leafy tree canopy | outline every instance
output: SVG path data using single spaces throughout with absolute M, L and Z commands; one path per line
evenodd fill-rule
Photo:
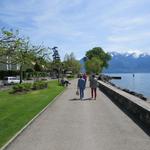
M 92 73 L 99 74 L 102 70 L 102 66 L 103 62 L 99 59 L 95 57 L 92 57 L 92 58 L 88 60 L 85 62 L 86 70 L 88 74 Z
M 26 69 L 33 64 L 37 63 L 36 59 L 39 62 L 43 62 L 44 59 L 47 60 L 48 58 L 47 56 L 49 55 L 48 50 L 49 49 L 41 45 L 39 46 L 33 46 L 30 42 L 29 38 L 25 38 L 20 36 L 18 30 L 14 31 L 13 30 L 9 30 L 1 29 L 0 36 L 0 63 L 7 64 L 15 64 L 19 65 L 20 69 L 20 82 L 22 82 L 22 71 Z M 38 64 L 42 64 L 43 65 L 42 63 L 38 63 Z M 39 59 L 39 58 L 43 58 L 43 59 Z
M 91 60 L 94 56 L 95 57 L 100 60 L 102 64 L 101 63 L 102 67 L 101 65 L 102 68 L 107 67 L 108 67 L 108 61 L 111 60 L 111 56 L 107 53 L 100 47 L 94 47 L 94 48 L 86 52 L 86 57 Z
M 74 75 L 75 74 L 80 72 L 80 70 L 81 66 L 78 60 L 77 61 L 74 55 L 74 53 L 69 53 L 71 54 L 66 54 L 64 60 L 64 67 L 66 71 L 72 71 Z
M 52 58 L 53 56 L 53 61 L 56 62 L 54 61 L 59 62 L 60 61 L 60 57 L 59 53 L 57 49 L 58 47 L 56 47 L 56 46 L 52 48 L 53 52 Z

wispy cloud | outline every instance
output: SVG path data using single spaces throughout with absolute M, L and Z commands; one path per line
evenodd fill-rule
M 149 27 L 150 25 L 149 16 L 150 12 L 149 8 L 150 2 L 149 0 L 107 0 L 103 1 L 93 0 L 41 0 L 29 0 L 31 1 L 23 0 L 1 0 L 0 3 L 1 8 L 0 11 L 0 27 L 4 27 L 13 28 L 19 29 L 21 33 L 25 35 L 30 37 L 32 41 L 36 43 L 43 43 L 51 47 L 56 45 L 60 48 L 60 52 L 63 58 L 65 53 L 73 51 L 78 58 L 82 57 L 85 53 L 85 51 L 90 49 L 95 46 L 100 46 L 109 51 L 113 50 L 120 51 L 125 50 L 123 51 L 140 50 L 145 52 L 149 50 L 149 46 L 148 42 L 150 37 L 150 31 Z
M 120 43 L 123 42 L 121 43 L 133 42 L 137 42 L 142 40 L 146 40 L 150 38 L 150 31 L 146 32 L 138 32 L 133 34 L 121 35 L 116 35 L 108 37 L 108 40 L 111 42 Z

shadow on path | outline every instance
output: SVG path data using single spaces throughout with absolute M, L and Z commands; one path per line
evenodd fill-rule
M 69 99 L 69 101 L 82 101 L 78 98 L 72 98 L 74 99 Z
M 72 98 L 74 99 L 69 99 L 69 101 L 81 101 L 92 100 L 91 98 L 83 98 L 82 100 L 79 98 Z

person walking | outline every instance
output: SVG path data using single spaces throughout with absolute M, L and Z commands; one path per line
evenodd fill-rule
M 89 77 L 89 87 L 91 87 L 91 82 L 93 74 L 92 73 Z
M 86 85 L 87 77 L 86 73 L 83 74 L 83 78 L 85 81 L 85 87 Z
M 97 78 L 96 80 L 95 75 L 92 75 L 92 76 L 90 80 L 91 96 L 92 100 L 94 97 L 94 100 L 96 100 L 97 94 Z
M 84 93 L 85 87 L 85 80 L 84 80 L 82 75 L 80 75 L 80 78 L 78 80 L 77 89 L 79 89 L 80 97 L 81 101 L 84 97 Z

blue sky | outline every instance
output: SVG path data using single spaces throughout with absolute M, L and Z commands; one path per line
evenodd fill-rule
M 19 29 L 21 35 L 29 36 L 32 42 L 37 44 L 44 43 L 44 45 L 51 47 L 58 46 L 62 59 L 66 53 L 74 52 L 77 59 L 82 58 L 85 54 L 86 51 L 96 46 L 102 47 L 105 51 L 132 52 L 145 52 L 149 53 L 150 47 L 150 10 L 149 8 L 150 4 L 150 0 L 0 0 L 0 28 L 4 27 L 8 28 Z

